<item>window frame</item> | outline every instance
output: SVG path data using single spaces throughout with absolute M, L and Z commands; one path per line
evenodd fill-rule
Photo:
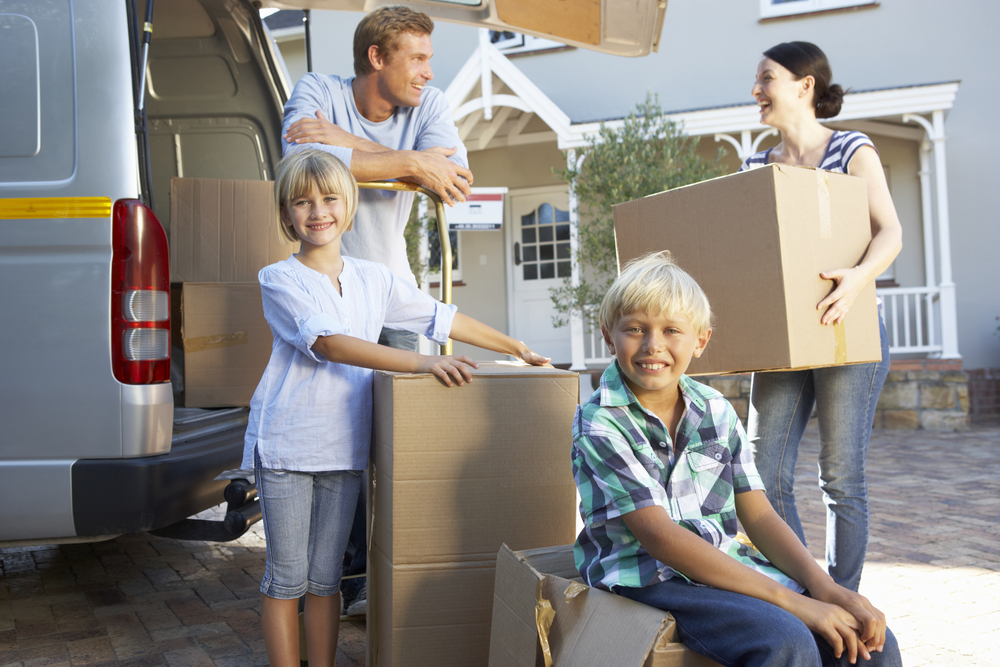
M 877 0 L 790 0 L 786 2 L 775 3 L 774 0 L 760 0 L 760 19 L 778 18 L 829 11 L 831 10 L 877 6 L 881 3 Z

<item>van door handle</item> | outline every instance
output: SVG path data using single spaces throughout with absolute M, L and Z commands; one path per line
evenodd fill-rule
M 520 250 L 519 243 L 515 241 L 514 250 L 514 257 L 515 265 L 521 265 Z

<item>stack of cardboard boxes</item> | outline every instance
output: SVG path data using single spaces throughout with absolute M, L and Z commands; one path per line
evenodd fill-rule
M 183 406 L 206 408 L 248 405 L 270 356 L 273 338 L 264 316 L 257 274 L 264 266 L 284 259 L 297 250 L 297 245 L 285 245 L 280 242 L 276 228 L 276 217 L 272 182 L 194 178 L 174 178 L 171 183 L 170 260 L 174 360 L 183 370 Z
M 571 426 L 578 398 L 578 376 L 573 372 L 503 363 L 482 363 L 467 386 L 447 388 L 434 376 L 376 372 L 375 381 L 375 427 L 371 476 L 373 487 L 368 498 L 373 524 L 369 554 L 367 645 L 370 666 L 453 666 L 486 665 L 489 657 L 496 557 L 502 543 L 517 549 L 548 547 L 569 543 L 575 538 L 576 490 L 570 466 Z

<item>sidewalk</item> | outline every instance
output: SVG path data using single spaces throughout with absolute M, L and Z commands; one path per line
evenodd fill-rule
M 267 664 L 259 624 L 259 582 L 264 566 L 264 543 L 259 524 L 239 541 L 227 544 L 173 541 L 145 535 L 122 537 L 105 543 L 6 549 L 0 549 L 0 665 L 147 665 L 240 667 Z M 885 612 L 903 650 L 906 667 L 1000 665 L 1000 426 L 976 427 L 962 434 L 875 430 L 869 460 L 872 507 L 872 537 L 861 591 Z M 814 482 L 818 434 L 811 426 L 799 457 L 797 493 L 811 552 L 822 557 L 824 509 Z M 364 666 L 365 630 L 363 622 L 342 623 L 338 667 Z

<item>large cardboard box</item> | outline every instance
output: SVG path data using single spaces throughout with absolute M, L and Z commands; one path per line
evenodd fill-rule
M 169 235 L 170 270 L 172 282 L 229 282 L 256 281 L 259 270 L 265 266 L 285 259 L 298 249 L 298 244 L 282 244 L 278 237 L 272 181 L 226 180 L 203 178 L 171 178 L 171 215 Z
M 680 642 L 674 618 L 668 613 L 583 584 L 574 564 L 572 545 L 514 552 L 504 544 L 497 556 L 489 661 L 489 667 L 548 667 L 566 665 L 581 667 L 717 667 L 717 663 L 689 650 Z
M 180 290 L 180 345 L 184 376 L 184 407 L 212 407 L 247 406 L 268 362 L 272 346 L 272 334 L 263 313 L 260 285 L 255 282 L 238 283 L 184 283 Z
M 520 549 L 563 544 L 575 538 L 576 492 L 570 464 L 571 426 L 578 399 L 579 382 L 577 374 L 553 368 L 528 367 L 499 362 L 481 364 L 468 386 L 447 388 L 435 376 L 376 372 L 374 385 L 375 429 L 370 476 L 374 490 L 368 497 L 373 524 L 368 563 L 368 665 L 381 667 L 456 666 L 485 665 L 488 659 L 496 553 L 504 542 Z
M 809 368 L 876 361 L 881 358 L 875 285 L 866 285 L 841 325 L 825 326 L 820 323 L 821 313 L 814 306 L 832 291 L 833 282 L 820 279 L 820 272 L 855 266 L 864 256 L 871 238 L 865 181 L 859 178 L 810 168 L 772 165 L 691 185 L 612 207 L 619 265 L 650 251 L 670 250 L 678 264 L 692 275 L 706 292 L 716 317 L 710 344 L 701 358 L 692 361 L 688 374 L 728 373 Z

